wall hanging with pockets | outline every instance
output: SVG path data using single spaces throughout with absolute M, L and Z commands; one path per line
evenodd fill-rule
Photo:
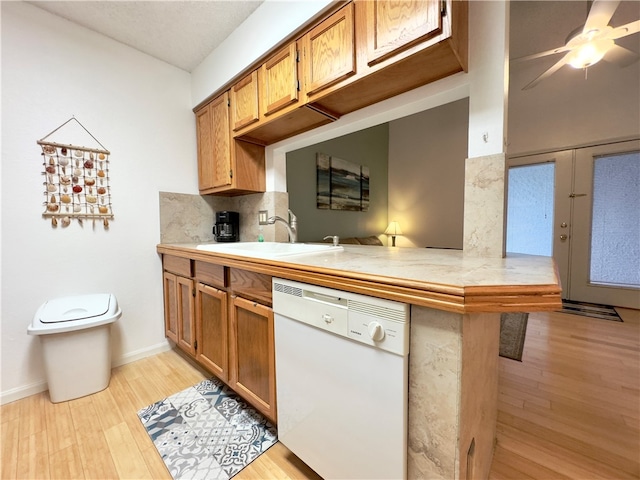
M 114 218 L 109 177 L 110 152 L 74 117 L 73 117 L 36 142 L 42 147 L 45 205 L 44 218 L 51 218 L 52 226 L 57 226 L 59 222 L 64 227 L 68 226 L 72 219 L 77 219 L 82 226 L 84 220 L 91 220 L 95 226 L 96 220 L 101 220 L 105 228 L 109 228 L 109 220 Z M 46 140 L 72 121 L 75 121 L 101 148 L 93 148 L 50 141 Z

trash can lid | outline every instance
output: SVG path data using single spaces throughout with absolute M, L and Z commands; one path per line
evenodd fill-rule
M 114 294 L 91 294 L 85 295 L 65 297 L 44 302 L 35 314 L 32 322 L 27 329 L 27 333 L 31 335 L 44 335 L 69 332 L 95 327 L 115 322 L 123 314 Z
M 47 301 L 39 311 L 39 320 L 44 323 L 56 323 L 91 318 L 103 315 L 108 311 L 111 298 L 111 294 L 89 294 L 59 298 Z

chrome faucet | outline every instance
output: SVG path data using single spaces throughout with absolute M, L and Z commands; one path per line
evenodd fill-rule
M 283 222 L 287 230 L 289 237 L 289 242 L 294 244 L 297 240 L 297 218 L 290 209 L 288 210 L 289 218 L 289 222 L 278 215 L 270 217 L 267 221 L 268 224 L 274 224 L 278 221 Z

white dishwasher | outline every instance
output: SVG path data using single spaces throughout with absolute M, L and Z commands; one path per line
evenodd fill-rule
M 273 306 L 275 322 L 275 347 L 278 423 L 278 438 L 289 449 L 325 479 L 405 479 L 407 470 L 407 426 L 409 306 L 401 303 L 285 280 L 273 278 Z

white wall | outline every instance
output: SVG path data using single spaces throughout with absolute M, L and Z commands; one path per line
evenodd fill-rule
M 197 193 L 195 126 L 191 106 L 189 74 L 104 37 L 22 2 L 2 2 L 2 212 L 1 395 L 4 402 L 45 389 L 40 340 L 27 335 L 26 330 L 38 306 L 50 298 L 82 293 L 113 292 L 119 300 L 124 314 L 112 330 L 114 361 L 121 362 L 166 346 L 163 329 L 161 262 L 155 251 L 159 238 L 158 191 Z M 111 152 L 110 176 L 115 217 L 107 232 L 100 223 L 94 227 L 87 221 L 82 228 L 75 220 L 68 228 L 52 228 L 50 221 L 42 218 L 43 186 L 41 151 L 36 142 L 73 115 Z
M 559 60 L 559 56 L 552 55 L 523 62 L 512 62 L 510 66 L 508 154 L 515 155 L 552 150 L 558 150 L 640 136 L 640 62 L 635 62 L 625 67 L 606 61 L 608 57 L 585 71 L 564 66 L 532 89 L 522 90 L 524 86 L 536 78 Z M 554 48 L 563 42 L 567 32 L 541 30 L 538 24 L 552 24 L 558 15 L 575 19 L 576 27 L 584 18 L 585 7 L 577 2 L 546 2 L 545 8 L 539 8 L 538 2 L 516 2 L 512 4 L 512 19 L 514 27 L 511 33 L 514 57 L 534 53 L 528 43 L 540 44 L 542 51 Z M 620 3 L 609 24 L 615 26 L 637 19 L 640 14 L 640 1 L 626 1 Z M 615 40 L 617 44 L 640 53 L 640 33 Z
M 389 122 L 389 221 L 398 221 L 404 234 L 396 238 L 396 245 L 400 247 L 429 247 L 462 248 L 463 241 L 464 186 L 465 162 L 467 152 L 469 104 L 468 98 Z
M 530 90 L 523 91 L 522 87 L 535 78 L 549 66 L 549 61 L 514 64 L 511 68 L 511 86 L 509 100 L 509 121 L 508 154 L 512 155 L 569 148 L 577 146 L 590 145 L 621 138 L 638 137 L 640 132 L 640 61 L 623 68 L 603 61 L 588 69 L 588 79 L 583 71 L 566 66 Z

